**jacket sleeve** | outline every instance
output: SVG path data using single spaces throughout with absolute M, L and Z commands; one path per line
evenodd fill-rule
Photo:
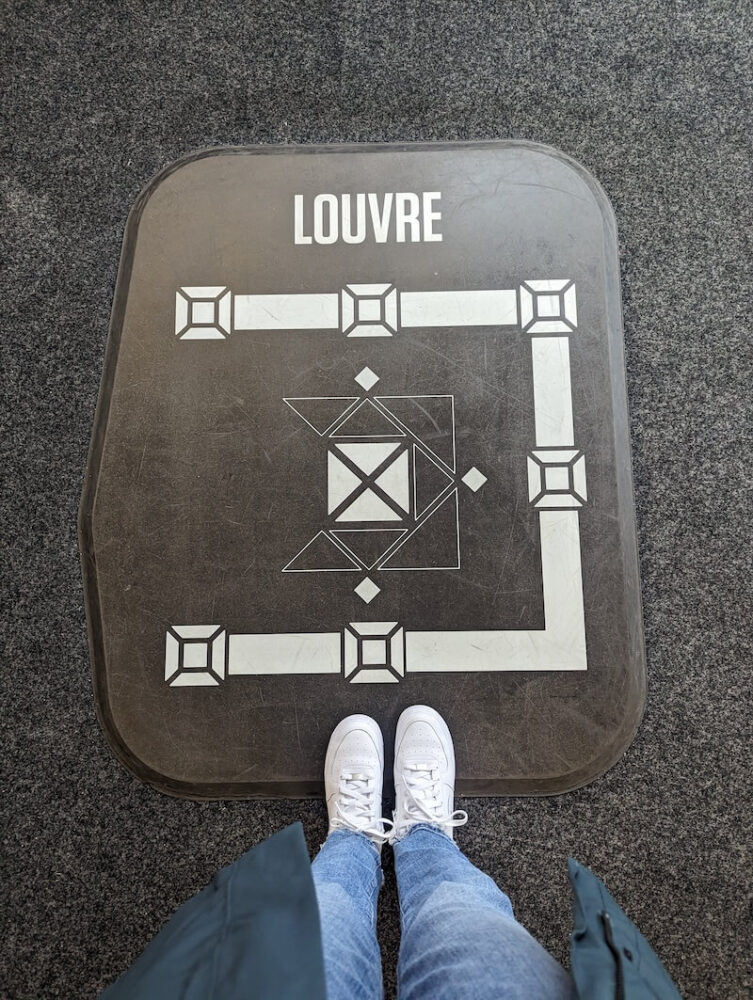
M 326 1000 L 319 914 L 302 826 L 297 822 L 255 847 L 219 873 L 209 886 L 182 905 L 127 972 L 101 996 L 101 1000 L 277 1000 Z
M 680 994 L 663 965 L 646 940 L 623 912 L 603 884 L 589 869 L 570 858 L 568 867 L 573 894 L 574 928 L 571 937 L 571 968 L 576 987 L 578 1000 L 681 1000 Z

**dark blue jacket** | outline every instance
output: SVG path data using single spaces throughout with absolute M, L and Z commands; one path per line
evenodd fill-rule
M 585 867 L 570 859 L 569 872 L 573 893 L 574 928 L 571 937 L 571 971 L 577 987 L 577 996 L 583 1000 L 600 1000 L 604 998 L 619 1000 L 678 1000 L 680 995 L 662 964 L 646 940 L 617 904 L 602 882 Z
M 127 972 L 102 995 L 102 1000 L 305 1000 L 326 1000 L 319 917 L 307 850 L 301 825 L 295 823 L 246 853 L 233 864 L 222 870 L 209 886 L 182 906 Z M 679 994 L 650 946 L 625 916 L 600 881 L 585 868 L 570 861 L 570 876 L 574 892 L 575 926 L 572 937 L 572 970 L 580 1000 L 677 1000 Z

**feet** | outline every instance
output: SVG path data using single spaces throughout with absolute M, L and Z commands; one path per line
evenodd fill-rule
M 468 818 L 464 810 L 453 811 L 454 803 L 455 763 L 452 738 L 444 719 L 434 710 L 425 706 L 412 706 L 402 713 L 397 724 L 395 743 L 394 778 L 396 799 L 392 840 L 401 838 L 417 823 L 428 823 L 438 827 L 452 839 L 454 827 L 464 826 Z
M 366 715 L 352 715 L 343 720 L 332 732 L 325 761 L 325 790 L 329 819 L 329 832 L 344 829 L 362 833 L 380 847 L 385 842 L 401 838 L 417 823 L 426 823 L 436 826 L 452 838 L 454 828 L 464 825 L 468 818 L 463 810 L 454 811 L 455 764 L 453 742 L 447 725 L 437 711 L 425 706 L 412 706 L 401 714 L 396 729 L 394 773 L 396 803 L 392 821 L 381 817 L 384 757 L 382 733 L 377 723 Z
M 333 732 L 328 747 L 325 763 L 325 792 L 329 817 L 329 833 L 342 829 L 363 833 L 379 847 L 390 838 L 392 822 L 381 817 L 384 758 L 383 739 L 379 725 L 366 715 L 352 715 L 340 722 Z

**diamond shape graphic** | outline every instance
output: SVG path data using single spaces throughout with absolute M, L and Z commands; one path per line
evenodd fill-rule
M 474 466 L 466 472 L 461 481 L 470 489 L 474 492 L 477 492 L 487 481 L 487 477 Z
M 379 377 L 368 367 L 366 367 L 353 379 L 368 392 L 379 380 Z
M 368 605 L 382 590 L 370 579 L 366 577 L 354 588 L 354 592 Z

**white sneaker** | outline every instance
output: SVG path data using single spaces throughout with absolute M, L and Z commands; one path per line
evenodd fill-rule
M 379 847 L 389 839 L 393 821 L 381 817 L 384 758 L 383 737 L 378 724 L 367 715 L 352 715 L 340 722 L 333 732 L 329 742 L 325 763 L 325 792 L 329 818 L 329 833 L 341 829 L 351 830 L 365 834 Z
M 432 708 L 424 706 L 412 706 L 401 714 L 396 727 L 394 768 L 395 802 L 393 840 L 403 837 L 416 823 L 429 823 L 438 827 L 452 838 L 454 828 L 464 825 L 468 818 L 464 810 L 453 811 L 454 801 L 455 764 L 452 738 L 444 719 Z

